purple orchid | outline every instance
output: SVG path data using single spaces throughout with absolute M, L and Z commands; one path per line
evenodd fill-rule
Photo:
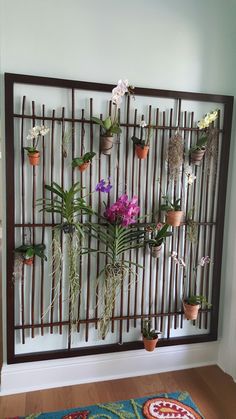
M 107 193 L 109 193 L 112 188 L 112 186 L 110 182 L 110 178 L 109 177 L 107 182 L 106 183 L 105 179 L 101 179 L 97 185 L 96 186 L 95 191 Z
M 125 194 L 120 196 L 116 202 L 105 210 L 104 215 L 107 220 L 112 223 L 117 223 L 123 226 L 123 227 L 127 227 L 131 224 L 135 223 L 136 222 L 136 218 L 135 218 L 138 214 L 140 210 L 139 206 L 137 206 L 138 197 L 134 196 L 129 200 L 127 195 Z

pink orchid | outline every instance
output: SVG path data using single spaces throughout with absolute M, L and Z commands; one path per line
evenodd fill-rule
M 135 216 L 136 217 L 140 210 L 140 208 L 136 205 L 137 201 L 137 197 L 135 196 L 129 200 L 127 195 L 125 194 L 120 196 L 116 202 L 105 210 L 104 215 L 107 219 L 108 221 L 112 223 L 116 222 L 124 227 L 129 227 L 127 226 L 136 222 Z

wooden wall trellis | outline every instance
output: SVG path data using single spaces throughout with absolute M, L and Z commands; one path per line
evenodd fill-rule
M 130 140 L 138 125 L 137 109 L 131 114 L 129 97 L 127 98 L 125 115 L 120 117 L 121 126 L 124 131 L 124 143 L 122 152 L 118 143 L 117 148 L 117 166 L 114 167 L 112 158 L 103 156 L 106 161 L 106 174 L 110 175 L 115 171 L 114 199 L 119 195 L 119 163 L 123 168 L 122 179 L 125 185 L 129 185 L 129 194 L 142 193 L 142 179 L 144 179 L 144 201 L 142 207 L 143 214 L 158 212 L 156 201 L 161 202 L 161 191 L 157 189 L 155 180 L 160 171 L 160 180 L 165 167 L 165 139 L 170 137 L 178 126 L 188 147 L 193 144 L 198 131 L 194 124 L 194 113 L 181 110 L 182 101 L 210 102 L 223 105 L 223 126 L 218 125 L 220 146 L 217 175 L 214 182 L 206 182 L 203 165 L 198 186 L 194 185 L 191 197 L 187 194 L 185 198 L 185 209 L 189 209 L 196 198 L 203 195 L 206 199 L 211 191 L 213 197 L 208 206 L 208 199 L 199 208 L 197 220 L 202 232 L 197 235 L 201 237 L 201 248 L 203 254 L 211 253 L 214 263 L 211 274 L 201 278 L 201 290 L 206 292 L 212 303 L 212 308 L 203 310 L 199 318 L 199 328 L 207 329 L 208 333 L 175 337 L 171 336 L 171 323 L 174 329 L 183 326 L 183 314 L 178 304 L 179 286 L 177 268 L 157 262 L 155 267 L 143 250 L 129 253 L 137 262 L 141 256 L 144 265 L 148 265 L 148 279 L 142 272 L 140 284 L 141 298 L 139 302 L 137 281 L 124 297 L 124 289 L 118 302 L 119 306 L 113 314 L 111 332 L 117 332 L 117 342 L 108 344 L 104 341 L 98 345 L 75 347 L 71 344 L 71 332 L 67 333 L 67 347 L 63 349 L 15 354 L 16 332 L 20 332 L 23 345 L 27 336 L 34 338 L 36 334 L 55 333 L 63 334 L 65 329 L 70 330 L 69 319 L 63 316 L 63 302 L 61 293 L 58 303 L 58 318 L 52 308 L 48 322 L 42 317 L 45 307 L 43 292 L 45 283 L 43 262 L 41 266 L 39 316 L 41 320 L 35 319 L 36 279 L 40 267 L 32 267 L 31 278 L 30 321 L 26 321 L 24 314 L 27 308 L 24 304 L 25 294 L 25 280 L 21 281 L 20 289 L 22 303 L 20 320 L 16 319 L 15 300 L 16 285 L 12 278 L 14 266 L 14 251 L 16 239 L 19 230 L 24 241 L 24 229 L 31 228 L 33 243 L 39 231 L 43 243 L 47 229 L 56 224 L 57 220 L 43 216 L 40 220 L 34 209 L 30 215 L 30 222 L 25 216 L 26 205 L 24 180 L 25 160 L 24 153 L 18 154 L 20 171 L 18 172 L 13 158 L 15 147 L 14 120 L 21 121 L 20 147 L 24 146 L 24 121 L 30 120 L 33 125 L 40 123 L 51 123 L 49 173 L 45 175 L 45 144 L 43 140 L 42 173 L 42 184 L 49 183 L 47 177 L 53 181 L 56 147 L 54 131 L 56 122 L 63 124 L 70 123 L 72 128 L 72 157 L 81 154 L 86 141 L 84 129 L 88 129 L 90 150 L 97 147 L 94 137 L 94 127 L 90 120 L 93 113 L 93 99 L 89 100 L 89 117 L 85 117 L 85 109 L 81 110 L 81 116 L 75 115 L 75 95 L 77 91 L 111 92 L 113 86 L 109 85 L 12 74 L 5 74 L 6 148 L 7 206 L 7 323 L 8 363 L 29 361 L 142 348 L 142 343 L 138 341 L 128 342 L 124 340 L 123 334 L 140 325 L 140 320 L 147 317 L 154 318 L 155 327 L 166 328 L 164 337 L 158 346 L 210 341 L 217 339 L 218 311 L 225 202 L 233 102 L 233 98 L 229 96 L 135 88 L 135 95 L 144 97 L 174 99 L 177 105 L 175 113 L 173 107 L 169 113 L 148 107 L 147 119 L 155 126 L 154 133 L 153 160 L 158 161 L 158 151 L 161 157 L 159 170 L 157 164 L 149 165 L 149 159 L 145 163 L 136 161 Z M 25 96 L 23 100 L 21 113 L 14 111 L 15 100 L 14 91 L 15 84 L 54 87 L 68 89 L 71 93 L 71 117 L 65 116 L 64 106 L 59 117 L 54 109 L 49 117 L 46 113 L 44 104 L 40 114 L 36 112 L 34 101 L 30 114 L 25 112 Z M 77 331 L 83 326 L 83 340 L 88 343 L 91 324 L 97 328 L 99 313 L 95 303 L 94 317 L 90 318 L 91 279 L 92 263 L 88 255 L 88 266 L 86 279 L 85 316 L 81 316 Z M 170 250 L 174 250 L 174 244 L 186 254 L 186 225 L 176 231 L 170 243 Z M 97 166 L 90 169 L 90 177 L 87 181 L 88 187 L 92 191 L 93 169 L 99 179 L 104 175 L 104 161 L 98 158 Z M 33 168 L 32 195 L 32 209 L 36 199 L 36 172 Z M 81 141 L 79 147 L 75 140 L 75 125 L 79 125 Z M 20 174 L 22 178 L 20 195 L 16 198 L 18 182 L 15 174 Z M 89 204 L 95 203 L 100 211 L 102 199 L 96 199 L 89 196 Z M 60 181 L 63 186 L 64 161 L 63 156 L 60 161 L 61 172 Z M 20 205 L 21 218 L 17 218 L 16 205 Z M 76 173 L 72 171 L 71 183 L 76 180 Z M 52 278 L 51 298 L 53 299 L 54 279 Z M 145 285 L 149 291 L 145 301 Z M 163 284 L 159 286 L 160 274 L 163 279 Z M 96 265 L 98 275 L 100 258 Z M 198 247 L 197 256 L 202 256 Z M 190 254 L 191 264 L 195 262 Z M 164 253 L 167 258 L 168 247 Z M 158 292 L 162 294 L 160 302 Z M 83 174 L 80 179 L 83 184 Z M 152 287 L 154 273 L 154 287 Z

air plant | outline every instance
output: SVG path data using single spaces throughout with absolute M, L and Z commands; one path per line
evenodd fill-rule
M 191 208 L 188 212 L 186 217 L 187 233 L 187 238 L 191 244 L 196 244 L 198 240 L 197 235 L 198 237 L 198 226 L 197 222 L 193 219 L 194 215 L 194 208 Z
M 131 266 L 137 264 L 129 260 L 125 259 L 125 252 L 135 248 L 142 247 L 144 244 L 142 240 L 145 234 L 144 230 L 140 230 L 137 226 L 131 226 L 137 221 L 136 218 L 139 212 L 139 208 L 137 204 L 137 197 L 134 196 L 130 201 L 127 195 L 122 195 L 114 204 L 106 208 L 104 214 L 100 219 L 104 224 L 90 224 L 90 235 L 95 238 L 106 246 L 106 251 L 99 251 L 106 255 L 107 260 L 106 265 L 99 274 L 99 278 L 104 277 L 103 288 L 103 292 L 104 304 L 99 323 L 100 335 L 104 338 L 108 332 L 110 321 L 114 307 L 116 298 L 120 291 L 124 278 L 129 274 L 136 275 Z M 90 251 L 98 251 L 91 248 Z
M 56 225 L 55 230 L 59 233 L 65 233 L 68 264 L 69 294 L 69 298 L 71 309 L 69 314 L 71 322 L 77 323 L 78 318 L 74 319 L 75 305 L 80 291 L 80 287 L 78 269 L 78 262 L 80 255 L 81 240 L 84 236 L 84 226 L 79 220 L 80 215 L 92 215 L 93 213 L 91 207 L 87 205 L 82 193 L 84 188 L 80 187 L 80 182 L 75 183 L 69 190 L 65 190 L 55 182 L 50 185 L 46 185 L 45 187 L 52 195 L 48 198 L 39 200 L 39 203 L 42 207 L 41 211 L 59 215 L 62 221 Z M 59 238 L 60 238 L 60 234 L 55 234 L 52 244 L 52 249 L 57 253 L 53 255 L 53 262 L 57 261 L 53 274 L 60 273 L 62 268 L 62 263 L 63 255 Z
M 170 177 L 171 178 L 176 182 L 182 165 L 183 164 L 184 154 L 184 147 L 182 135 L 180 134 L 178 130 L 177 130 L 174 135 L 170 138 L 168 147 L 167 158 Z

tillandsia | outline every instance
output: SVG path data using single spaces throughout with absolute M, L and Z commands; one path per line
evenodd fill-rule
M 191 208 L 188 212 L 186 217 L 187 233 L 187 237 L 188 241 L 192 244 L 196 244 L 198 241 L 198 224 L 194 219 L 194 208 Z
M 180 170 L 182 166 L 184 158 L 184 147 L 183 140 L 182 136 L 178 130 L 177 130 L 174 135 L 170 138 L 168 148 L 167 156 L 168 166 L 170 177 L 171 178 L 176 182 L 180 173 Z
M 28 140 L 32 140 L 34 145 L 25 147 L 23 148 L 30 154 L 32 154 L 38 152 L 37 148 L 38 148 L 39 139 L 42 137 L 43 137 L 49 132 L 49 128 L 43 125 L 39 126 L 35 126 L 31 129 L 29 131 L 29 135 L 25 138 Z
M 117 86 L 112 90 L 112 94 L 111 101 L 113 105 L 113 112 L 112 110 L 111 116 L 109 116 L 103 120 L 96 117 L 92 117 L 91 120 L 97 124 L 101 126 L 102 131 L 102 135 L 109 137 L 111 137 L 115 134 L 120 134 L 122 131 L 119 124 L 118 117 L 118 107 L 121 103 L 122 101 L 122 97 L 126 94 L 133 94 L 134 87 L 129 85 L 129 84 L 128 80 L 119 80 Z
M 205 296 L 197 294 L 197 290 L 198 286 L 197 281 L 197 275 L 198 269 L 199 267 L 204 268 L 205 266 L 211 262 L 211 260 L 209 256 L 204 256 L 199 259 L 197 263 L 192 269 L 192 274 L 194 278 L 194 280 L 192 284 L 191 285 L 191 291 L 187 292 L 187 277 L 186 272 L 187 268 L 187 264 L 182 257 L 178 257 L 178 255 L 176 251 L 172 251 L 171 256 L 171 257 L 175 264 L 176 264 L 181 268 L 183 269 L 183 291 L 182 300 L 186 303 L 192 305 L 204 304 L 208 307 L 212 306 L 211 305 L 207 300 Z
M 52 194 L 49 198 L 38 200 L 42 208 L 40 211 L 44 211 L 60 216 L 60 222 L 56 225 L 55 229 L 57 233 L 52 243 L 52 264 L 54 276 L 58 271 L 59 277 L 61 274 L 63 254 L 59 236 L 63 233 L 65 234 L 66 248 L 68 264 L 69 294 L 69 303 L 70 310 L 69 314 L 70 320 L 70 324 L 75 324 L 79 321 L 78 316 L 75 316 L 76 310 L 76 304 L 80 290 L 80 280 L 78 270 L 78 262 L 80 258 L 81 241 L 84 236 L 84 225 L 80 220 L 81 216 L 89 216 L 93 214 L 92 207 L 88 206 L 82 193 L 84 189 L 81 187 L 79 182 L 75 183 L 69 190 L 65 190 L 54 181 L 51 185 L 46 185 L 45 188 Z
M 145 234 L 144 230 L 134 225 L 137 221 L 137 216 L 140 210 L 135 196 L 129 200 L 128 195 L 122 195 L 115 203 L 105 209 L 104 215 L 99 217 L 102 224 L 97 224 L 91 223 L 89 227 L 89 234 L 104 245 L 105 250 L 98 252 L 106 254 L 106 265 L 99 274 L 99 279 L 104 275 L 103 287 L 102 288 L 103 302 L 99 324 L 100 335 L 104 338 L 108 333 L 110 321 L 115 305 L 116 298 L 119 293 L 125 277 L 129 274 L 135 278 L 137 274 L 133 271 L 132 266 L 140 266 L 135 263 L 125 258 L 125 253 L 132 249 L 143 247 Z M 96 249 L 90 249 L 90 251 L 99 251 Z

